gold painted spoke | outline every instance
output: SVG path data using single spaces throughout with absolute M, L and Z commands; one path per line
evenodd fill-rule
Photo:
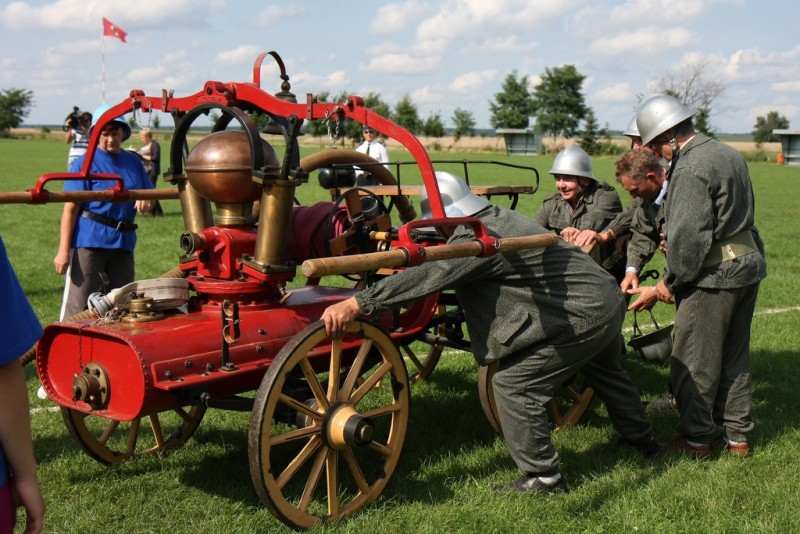
M 384 457 L 390 457 L 393 452 L 393 448 L 375 441 L 373 441 L 368 444 L 369 449 L 379 454 Z
M 319 426 L 312 426 L 300 428 L 270 437 L 269 442 L 271 446 L 283 445 L 290 442 L 302 439 L 306 439 L 319 434 L 321 430 Z
M 308 359 L 304 357 L 300 362 L 300 366 L 303 373 L 318 405 L 323 411 L 327 411 L 330 407 L 330 403 Z
M 164 446 L 164 442 L 162 429 L 158 415 L 158 414 L 149 415 L 153 434 L 156 444 L 156 448 L 160 449 Z
M 310 473 L 302 494 L 298 507 L 301 511 L 306 512 L 313 498 L 314 493 L 319 483 L 326 463 L 326 459 L 329 457 L 330 451 L 326 446 L 317 451 Z
M 365 380 L 349 399 L 353 406 L 357 405 L 370 390 L 389 372 L 390 372 L 393 366 L 391 362 L 386 361 L 376 370 L 374 374 Z
M 362 494 L 367 494 L 369 491 L 369 486 L 363 474 L 361 469 L 350 448 L 348 448 L 343 451 L 343 456 L 355 483 Z
M 135 451 L 136 444 L 138 440 L 138 433 L 140 426 L 141 422 L 141 418 L 138 418 L 131 421 L 131 426 L 128 432 L 127 453 L 129 455 L 134 455 Z
M 342 338 L 334 339 L 331 345 L 330 368 L 328 379 L 328 392 L 327 397 L 332 403 L 336 400 L 339 387 L 340 370 L 341 362 Z
M 98 439 L 98 443 L 104 446 L 109 438 L 110 438 L 114 431 L 119 425 L 119 421 L 115 420 L 111 420 L 106 426 L 103 432 Z M 87 414 L 83 414 L 83 418 L 85 419 Z
M 368 354 L 372 348 L 373 344 L 373 339 L 366 339 L 359 349 L 356 357 L 350 369 L 344 384 L 339 394 L 338 401 L 343 402 L 347 399 L 347 395 L 353 390 L 360 376 L 362 368 Z
M 191 423 L 193 420 L 190 414 L 183 408 L 177 408 L 173 410 L 185 423 Z
M 374 408 L 361 412 L 362 416 L 370 418 L 375 418 L 399 412 L 400 412 L 403 406 L 399 403 L 394 403 Z
M 281 393 L 279 397 L 280 402 L 293 409 L 306 415 L 316 421 L 321 421 L 322 415 L 307 405 L 283 393 Z
M 405 354 L 413 363 L 417 369 L 422 369 L 424 366 L 416 356 L 412 350 L 409 345 L 402 345 L 401 347 L 405 353 Z
M 328 510 L 328 516 L 334 516 L 338 515 L 339 511 L 338 480 L 338 451 L 332 449 L 326 460 L 327 482 Z
M 288 464 L 279 477 L 276 478 L 276 482 L 281 489 L 287 484 L 296 473 L 298 469 L 304 465 L 308 458 L 322 446 L 322 440 L 317 436 L 312 436 L 309 441 L 292 461 Z

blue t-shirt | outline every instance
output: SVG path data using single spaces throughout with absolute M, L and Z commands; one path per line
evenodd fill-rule
M 121 232 L 112 227 L 85 217 L 78 216 L 71 246 L 75 248 L 93 248 L 120 249 L 133 252 L 136 244 L 136 232 L 132 231 Z M 116 155 L 97 149 L 89 172 L 117 174 L 122 178 L 126 189 L 152 189 L 153 185 L 148 176 L 138 155 L 124 150 Z M 121 202 L 93 201 L 82 203 L 82 209 L 120 221 L 133 222 L 136 214 L 135 201 Z M 117 183 L 112 180 L 67 180 L 63 191 L 108 190 Z M 79 172 L 85 158 L 84 155 L 77 158 L 70 169 L 71 172 Z
M 3 342 L 0 346 L 0 366 L 5 365 L 19 358 L 38 341 L 42 334 L 42 328 L 38 319 L 24 293 L 17 277 L 8 259 L 4 243 L 0 237 L 0 303 L 3 307 L 3 317 L 0 323 L 0 338 Z M 5 455 L 0 446 L 0 486 L 5 483 L 8 471 Z

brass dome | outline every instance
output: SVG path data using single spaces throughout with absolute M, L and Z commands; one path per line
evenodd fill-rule
M 261 189 L 252 179 L 252 161 L 248 136 L 244 131 L 225 130 L 210 134 L 199 141 L 189 154 L 185 167 L 187 179 L 195 190 L 203 197 L 212 202 L 224 204 L 232 204 L 253 202 L 261 197 Z M 279 163 L 275 151 L 265 140 L 260 139 L 263 152 L 264 166 L 279 168 Z

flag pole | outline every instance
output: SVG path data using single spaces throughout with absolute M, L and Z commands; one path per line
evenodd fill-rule
M 104 28 L 101 34 L 102 52 L 101 56 L 102 62 L 102 103 L 105 104 L 106 102 L 106 91 L 105 68 L 105 40 L 104 38 L 105 32 Z

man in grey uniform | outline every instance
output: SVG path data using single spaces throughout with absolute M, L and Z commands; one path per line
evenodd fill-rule
M 551 493 L 566 490 L 567 485 L 559 470 L 559 456 L 551 442 L 546 404 L 558 389 L 578 370 L 607 406 L 610 419 L 625 441 L 649 458 L 661 452 L 641 403 L 639 393 L 620 363 L 620 330 L 624 312 L 623 297 L 614 279 L 577 247 L 560 242 L 555 247 L 497 254 L 486 258 L 470 257 L 425 263 L 387 277 L 346 300 L 327 308 L 322 317 L 329 335 L 339 336 L 356 316 L 399 306 L 451 287 L 464 311 L 474 355 L 480 365 L 499 362 L 492 383 L 504 436 L 512 458 L 524 476 L 517 481 L 494 488 L 499 492 Z M 488 204 L 487 200 L 472 193 L 463 181 L 447 173 L 436 172 L 447 217 L 474 216 L 482 222 L 489 234 L 499 238 L 545 234 L 548 230 L 515 211 Z M 448 243 L 470 242 L 476 238 L 472 229 L 464 225 L 456 227 Z M 431 214 L 425 190 L 420 198 L 423 216 Z
M 767 275 L 763 244 L 754 225 L 754 196 L 746 162 L 738 152 L 729 146 L 694 131 L 691 117 L 696 113 L 669 95 L 657 95 L 643 102 L 637 113 L 637 124 L 645 145 L 670 161 L 669 190 L 664 206 L 666 223 L 666 274 L 656 286 L 631 290 L 640 296 L 629 309 L 648 309 L 658 300 L 670 303 L 675 298 L 676 310 L 670 380 L 680 414 L 677 426 L 679 436 L 669 444 L 668 449 L 702 459 L 709 458 L 717 426 L 723 427 L 722 442 L 727 450 L 742 457 L 749 454 L 748 434 L 753 429 L 751 376 L 749 356 L 750 330 L 759 284 Z

